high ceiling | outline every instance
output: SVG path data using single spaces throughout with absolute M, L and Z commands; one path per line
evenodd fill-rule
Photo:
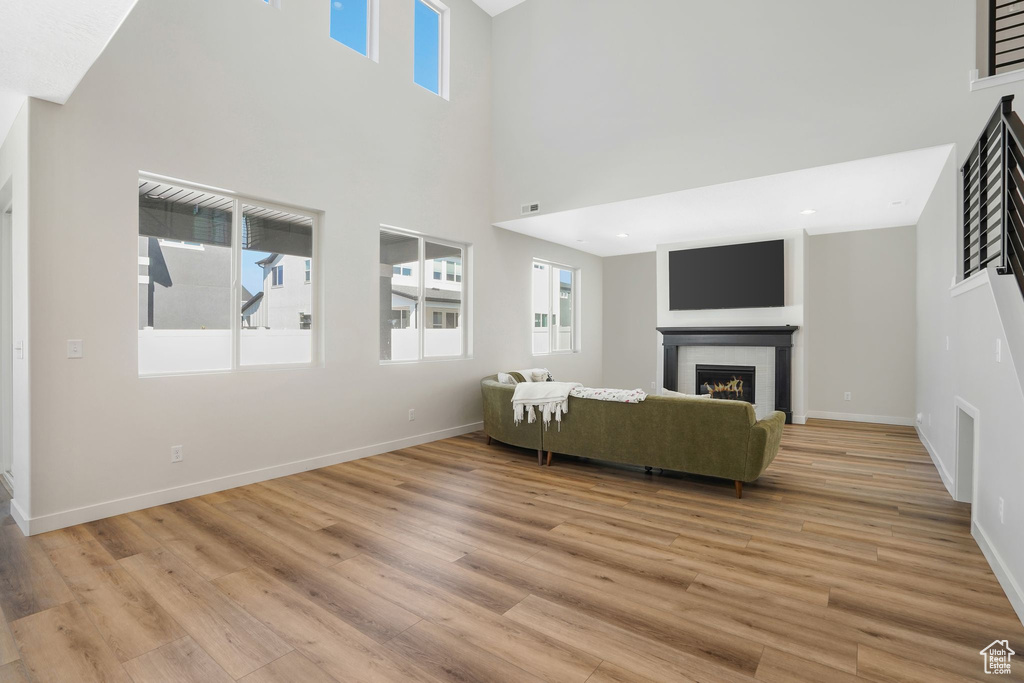
M 497 226 L 601 256 L 610 256 L 654 251 L 657 245 L 716 237 L 741 237 L 799 229 L 815 234 L 915 225 L 934 187 L 952 146 L 941 146 L 629 200 L 501 222 Z
M 474 0 L 475 3 L 486 11 L 493 17 L 525 1 L 523 0 Z
M 26 96 L 29 96 L 64 104 L 135 4 L 136 0 L 5 0 L 0 5 L 0 140 L 4 137 Z

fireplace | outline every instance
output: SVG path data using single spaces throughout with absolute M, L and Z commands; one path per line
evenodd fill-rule
M 755 404 L 755 367 L 751 366 L 725 365 L 711 365 L 697 364 L 696 369 L 696 379 L 695 384 L 698 394 L 710 394 L 713 399 L 740 400 Z
M 762 327 L 700 327 L 680 328 L 658 327 L 658 331 L 663 335 L 664 356 L 663 371 L 663 385 L 666 390 L 678 391 L 679 347 L 705 346 L 771 347 L 775 352 L 774 375 L 774 409 L 785 413 L 787 423 L 792 423 L 791 367 L 792 363 L 793 337 L 798 328 L 791 326 L 766 326 Z

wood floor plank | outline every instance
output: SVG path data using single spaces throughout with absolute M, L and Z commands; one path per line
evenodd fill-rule
M 729 481 L 558 456 L 551 467 L 537 467 L 535 452 L 487 442 L 478 432 L 204 496 L 25 539 L 0 505 L 0 679 L 34 676 L 41 680 L 98 677 L 96 666 L 125 667 L 142 680 L 333 681 L 545 680 L 608 683 L 663 681 L 976 680 L 983 677 L 979 650 L 997 637 L 1024 647 L 1024 630 L 971 534 L 969 506 L 952 500 L 913 428 L 816 420 L 784 428 L 779 456 L 736 500 Z M 71 672 L 83 662 L 48 661 L 69 648 L 79 658 L 97 649 L 83 677 Z M 1024 680 L 1024 668 L 1007 678 Z
M 8 623 L 1 608 L 0 610 L 0 665 L 4 665 L 19 659 L 20 655 L 19 653 Z
M 274 631 L 298 652 L 339 681 L 373 681 L 378 682 L 429 681 L 433 679 L 402 657 L 397 656 L 369 637 L 311 600 L 293 591 L 261 570 L 252 568 L 216 579 L 215 584 L 226 594 Z
M 91 522 L 85 525 L 95 540 L 100 543 L 113 558 L 117 560 L 136 554 L 159 548 L 160 544 L 152 537 L 144 532 L 126 516 L 118 516 Z
M 291 648 L 260 622 L 251 616 L 168 551 L 158 550 L 131 556 L 118 561 L 175 620 L 228 674 L 237 679 L 286 654 Z
M 599 664 L 600 660 L 557 642 L 552 642 L 533 630 L 526 628 L 469 601 L 367 556 L 361 556 L 336 565 L 335 570 L 370 590 L 378 590 L 423 618 L 440 624 L 466 641 L 539 678 L 550 681 L 585 681 Z
M 9 622 L 73 600 L 73 596 L 51 563 L 38 539 L 24 537 L 19 529 L 14 525 L 0 527 L 0 610 Z
M 293 683 L 299 681 L 303 683 L 338 683 L 337 679 L 329 675 L 298 652 L 294 651 L 240 679 L 240 683 Z
M 22 660 L 32 680 L 41 683 L 93 682 L 114 683 L 130 683 L 130 679 L 113 653 L 108 647 L 83 610 L 76 602 L 72 601 L 12 622 L 12 630 L 22 655 Z
M 648 639 L 632 631 L 571 608 L 531 595 L 506 613 L 510 619 L 532 627 L 551 637 L 598 656 L 616 665 L 654 680 L 691 681 L 707 680 L 726 681 L 752 681 L 752 673 L 738 672 L 705 659 L 685 653 Z
M 114 558 L 95 540 L 78 545 L 70 546 L 49 552 L 51 560 L 101 635 L 121 662 L 126 661 L 163 645 L 184 637 L 185 633 L 143 587 L 115 562 Z
M 23 662 L 19 659 L 0 666 L 0 680 L 4 683 L 32 683 L 28 673 L 24 666 Z
M 470 643 L 448 629 L 428 621 L 421 621 L 389 642 L 388 647 L 415 661 L 428 672 L 440 679 L 484 683 L 540 683 L 542 680 Z
M 231 683 L 235 680 L 230 676 L 190 637 L 187 636 L 125 662 L 124 667 L 135 683 Z
M 831 683 L 855 683 L 859 678 L 852 673 L 840 671 L 824 665 L 806 660 L 794 655 L 770 648 L 766 648 L 763 653 L 755 676 L 756 680 L 768 683 L 818 683 L 824 681 Z

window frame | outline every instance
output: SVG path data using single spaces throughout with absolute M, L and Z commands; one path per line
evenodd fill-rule
M 380 224 L 378 234 L 378 262 L 380 261 L 379 242 L 379 232 L 387 232 L 418 240 L 418 291 L 417 304 L 421 312 L 418 322 L 418 357 L 414 359 L 387 360 L 378 358 L 380 365 L 396 365 L 467 360 L 472 360 L 472 336 L 470 328 L 472 320 L 471 307 L 472 300 L 470 271 L 473 255 L 473 244 L 428 235 L 418 231 L 406 229 L 390 225 Z M 432 317 L 428 328 L 426 312 L 426 295 L 427 283 L 435 281 L 427 277 L 426 268 L 428 263 L 433 264 L 436 259 L 426 260 L 426 242 L 443 246 L 460 249 L 462 253 L 462 266 L 463 276 L 461 292 L 462 296 L 458 316 L 462 340 L 462 351 L 461 355 L 443 356 L 424 356 L 424 334 L 429 329 L 444 329 L 432 327 Z
M 192 370 L 152 373 L 138 373 L 138 377 L 146 379 L 151 378 L 254 372 L 273 370 L 302 369 L 321 367 L 322 329 L 321 286 L 319 276 L 320 231 L 322 226 L 323 212 L 276 202 L 269 201 L 216 187 L 147 172 L 138 172 L 138 179 L 142 181 L 172 185 L 178 188 L 203 193 L 211 193 L 232 200 L 231 271 L 230 319 L 231 323 L 231 367 L 209 370 Z M 243 205 L 252 206 L 285 212 L 309 218 L 312 222 L 311 289 L 310 361 L 301 363 L 253 364 L 241 364 L 242 298 L 242 274 L 241 270 Z M 138 343 L 136 343 L 136 370 L 138 370 Z
M 415 11 L 415 3 L 420 2 L 439 15 L 438 56 L 438 93 L 431 90 L 415 82 L 415 27 L 413 31 L 413 83 L 425 91 L 440 97 L 446 101 L 450 101 L 450 46 L 451 24 L 451 11 L 449 7 L 438 0 L 413 0 L 413 6 Z
M 535 357 L 579 353 L 581 349 L 582 327 L 581 302 L 582 278 L 582 268 L 566 264 L 539 258 L 532 259 L 531 278 L 533 270 L 539 267 L 546 267 L 548 272 L 548 286 L 546 300 L 548 304 L 547 314 L 540 314 L 546 317 L 545 324 L 540 327 L 535 327 L 534 318 L 531 318 L 531 331 L 529 339 L 531 355 Z M 553 340 L 556 334 L 558 311 L 552 310 L 553 293 L 556 283 L 554 274 L 556 269 L 572 272 L 572 317 L 570 349 L 551 350 L 554 348 Z M 545 328 L 548 332 L 548 351 L 539 353 L 533 349 L 533 335 L 535 330 Z M 531 283 L 531 303 L 534 295 L 532 281 Z M 531 315 L 537 315 L 531 311 Z
M 328 37 L 335 43 L 362 57 L 368 58 L 374 62 L 379 64 L 379 52 L 380 0 L 366 0 L 367 4 L 366 48 L 365 54 L 331 36 L 331 25 L 330 4 L 328 5 L 327 28 Z M 279 2 L 281 0 L 271 0 Z

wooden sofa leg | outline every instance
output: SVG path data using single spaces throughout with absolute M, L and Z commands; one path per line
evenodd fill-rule
M 547 454 L 547 460 L 546 462 L 547 466 L 550 466 L 552 461 L 553 453 L 552 451 L 548 451 Z
M 486 443 L 489 447 L 491 445 L 492 441 L 492 437 L 489 435 L 487 435 L 486 439 L 487 439 Z
M 543 466 L 544 462 L 543 459 L 544 455 L 544 451 L 538 448 L 537 453 L 538 461 L 538 465 Z
M 645 466 L 645 474 L 651 474 L 652 472 L 652 467 L 650 466 Z
M 743 482 L 739 481 L 740 480 L 735 480 L 735 486 L 737 498 L 742 498 Z

